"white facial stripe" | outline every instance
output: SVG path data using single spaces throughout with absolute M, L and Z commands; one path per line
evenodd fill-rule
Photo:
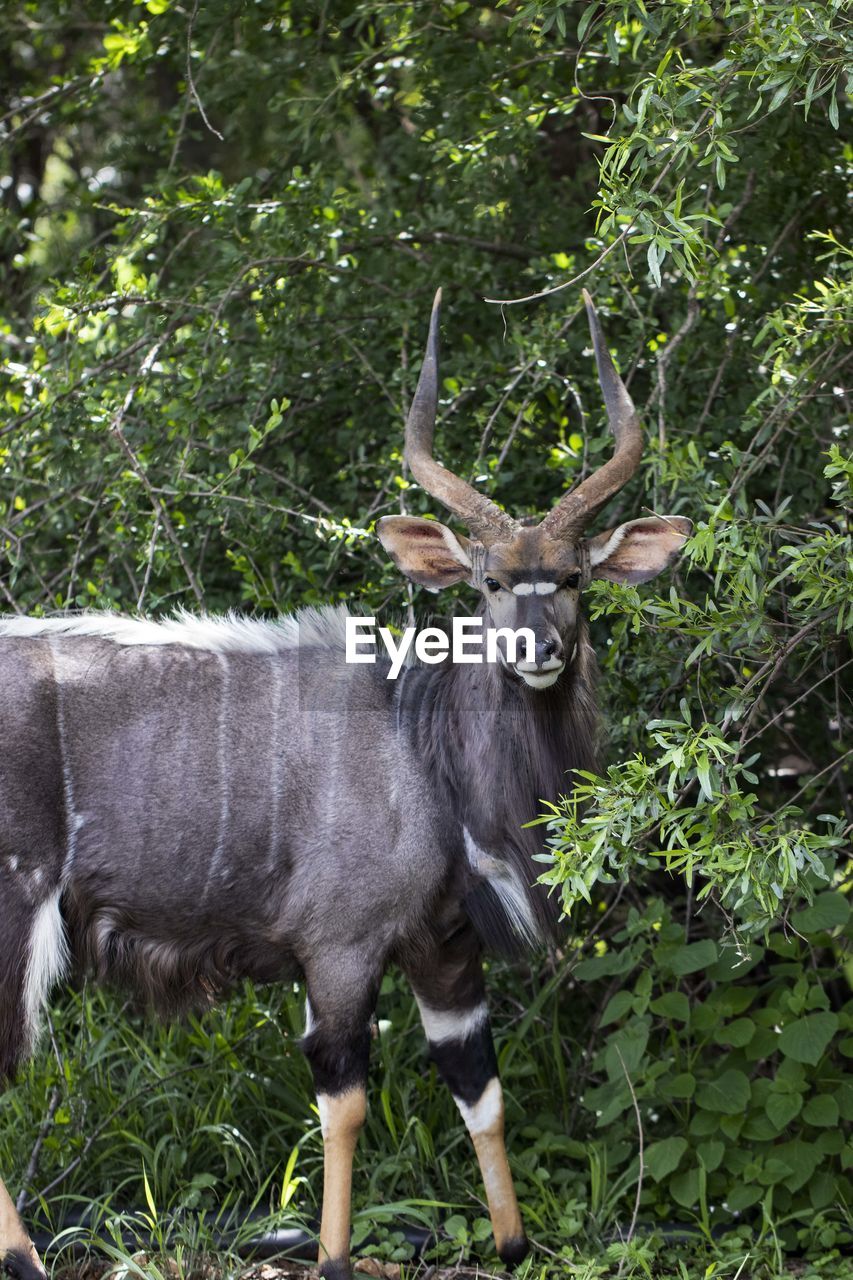
M 456 1097 L 455 1102 L 471 1135 L 492 1132 L 500 1125 L 503 1115 L 503 1104 L 502 1091 L 499 1079 L 495 1077 L 490 1080 L 479 1099 L 474 1104 L 467 1104 Z
M 513 594 L 520 596 L 527 596 L 533 594 L 544 595 L 548 595 L 557 591 L 558 584 L 554 582 L 541 581 L 536 583 L 528 582 L 522 582 L 515 585 L 512 589 Z
M 466 1039 L 480 1028 L 489 1016 L 486 1004 L 482 1003 L 468 1011 L 440 1010 L 434 1009 L 416 997 L 425 1033 L 430 1043 L 436 1044 L 452 1040 L 456 1041 Z

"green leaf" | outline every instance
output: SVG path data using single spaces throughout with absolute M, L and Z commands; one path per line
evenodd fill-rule
M 803 1119 L 809 1124 L 819 1127 L 830 1127 L 839 1124 L 839 1107 L 835 1098 L 827 1093 L 810 1098 L 803 1111 Z
M 699 1144 L 697 1151 L 700 1161 L 707 1172 L 712 1172 L 717 1169 L 722 1161 L 726 1148 L 724 1142 L 717 1140 L 710 1140 Z
M 630 950 L 626 949 L 611 951 L 601 956 L 591 957 L 578 963 L 574 971 L 576 976 L 583 980 L 590 980 L 605 976 L 614 976 L 626 973 L 635 965 L 635 959 Z
M 740 1113 L 748 1106 L 750 1098 L 750 1085 L 748 1077 L 738 1069 L 730 1068 L 718 1076 L 707 1081 L 697 1090 L 695 1097 L 697 1105 L 705 1110 L 732 1115 Z
M 714 1035 L 714 1040 L 719 1044 L 737 1047 L 745 1047 L 750 1043 L 755 1033 L 756 1025 L 749 1016 L 736 1019 L 720 1028 Z
M 631 1009 L 634 997 L 630 991 L 619 991 L 612 997 L 605 1008 L 600 1025 L 603 1027 L 621 1019 Z
M 630 1078 L 636 1074 L 644 1056 L 649 1037 L 649 1028 L 646 1022 L 635 1021 L 610 1036 L 605 1053 L 605 1064 L 611 1080 L 619 1081 L 624 1080 L 626 1071 Z
M 768 1096 L 765 1106 L 766 1114 L 778 1132 L 785 1128 L 798 1114 L 802 1107 L 802 1098 L 800 1094 L 790 1094 L 772 1093 Z
M 705 939 L 698 942 L 681 947 L 668 957 L 666 962 L 668 967 L 678 976 L 684 976 L 706 968 L 714 963 L 717 958 L 717 946 L 711 939 Z
M 655 1182 L 659 1182 L 675 1170 L 688 1147 L 688 1141 L 681 1137 L 671 1137 L 651 1144 L 646 1150 L 644 1157 L 645 1168 Z
M 584 11 L 578 23 L 577 32 L 577 40 L 582 43 L 591 22 L 600 7 L 597 0 L 595 2 L 588 5 Z
M 662 281 L 660 270 L 660 260 L 658 254 L 658 244 L 653 240 L 648 244 L 647 256 L 647 260 L 651 276 L 654 283 L 657 287 L 661 287 Z
M 143 1186 L 145 1198 L 153 1220 L 157 1219 L 157 1211 L 147 1175 L 147 1170 L 143 1167 Z
M 726 1202 L 730 1210 L 736 1212 L 742 1212 L 746 1209 L 758 1203 L 764 1193 L 764 1189 L 761 1185 L 736 1183 L 726 1192 Z
M 709 968 L 707 976 L 714 982 L 728 982 L 741 979 L 759 964 L 764 954 L 764 948 L 754 944 L 746 947 L 721 946 L 719 958 L 713 966 Z
M 649 1006 L 651 1012 L 668 1019 L 674 1019 L 682 1021 L 688 1021 L 690 1010 L 689 1003 L 686 995 L 681 992 L 668 992 L 652 1001 Z
M 811 934 L 846 925 L 850 918 L 851 910 L 847 897 L 837 892 L 826 892 L 816 896 L 813 903 L 808 907 L 794 914 L 791 923 L 796 930 L 803 934 Z
M 691 1208 L 698 1202 L 700 1183 L 700 1169 L 694 1168 L 685 1173 L 673 1177 L 668 1186 L 674 1199 L 685 1208 Z
M 770 102 L 768 109 L 768 114 L 774 112 L 785 100 L 788 96 L 791 88 L 791 81 L 786 81 L 777 88 Z
M 674 1098 L 690 1098 L 694 1096 L 696 1088 L 696 1081 L 694 1075 L 688 1072 L 676 1074 L 669 1082 L 668 1089 L 669 1095 Z
M 796 1139 L 773 1148 L 774 1158 L 787 1167 L 788 1172 L 784 1179 L 785 1186 L 792 1191 L 796 1191 L 809 1180 L 822 1158 L 821 1153 L 813 1143 Z M 766 1166 L 771 1163 L 768 1159 Z
M 785 1025 L 779 1037 L 779 1047 L 782 1053 L 796 1062 L 812 1065 L 817 1064 L 831 1041 L 838 1028 L 838 1016 L 831 1012 L 822 1012 L 805 1016 Z

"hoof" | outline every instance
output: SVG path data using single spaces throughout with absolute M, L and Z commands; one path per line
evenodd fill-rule
M 10 1249 L 0 1261 L 0 1271 L 11 1277 L 11 1280 L 46 1280 L 46 1271 L 35 1255 L 34 1251 L 30 1254 L 18 1249 Z
M 319 1272 L 320 1280 L 352 1280 L 352 1270 L 348 1259 L 334 1260 L 325 1258 L 319 1266 Z
M 526 1236 L 522 1235 L 504 1241 L 498 1248 L 498 1253 L 501 1261 L 511 1268 L 518 1265 L 527 1257 L 529 1250 L 529 1244 Z

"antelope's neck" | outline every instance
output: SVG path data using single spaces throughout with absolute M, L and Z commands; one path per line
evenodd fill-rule
M 532 690 L 496 664 L 443 664 L 434 668 L 411 668 L 398 695 L 398 723 L 407 727 L 419 759 L 424 762 L 444 803 L 450 799 L 459 822 L 479 848 L 496 857 L 538 852 L 542 844 L 541 828 L 524 829 L 526 823 L 540 814 L 543 800 L 555 801 L 572 789 L 571 771 L 594 768 L 597 717 L 594 694 L 594 660 L 584 631 L 578 640 L 577 659 L 548 690 Z

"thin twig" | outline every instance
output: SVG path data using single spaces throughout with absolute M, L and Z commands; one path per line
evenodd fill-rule
M 489 304 L 503 306 L 517 305 L 542 299 L 562 291 L 586 278 L 612 254 L 614 250 L 624 243 L 637 226 L 636 219 L 631 219 L 616 239 L 606 246 L 592 264 L 570 279 L 556 286 L 520 298 L 502 299 L 485 297 L 484 301 Z M 670 172 L 683 150 L 684 142 L 672 143 L 670 158 L 649 188 L 648 195 L 653 196 Z M 715 103 L 704 111 L 695 125 L 691 136 L 695 137 L 716 109 Z M 722 87 L 726 87 L 737 68 L 734 68 Z
M 200 0 L 195 0 L 194 7 L 188 23 L 187 38 L 187 52 L 186 65 L 188 89 L 198 109 L 206 128 L 220 140 L 224 142 L 224 136 L 210 123 L 196 86 L 193 76 L 191 63 L 192 53 L 192 37 L 194 24 L 199 10 Z
M 204 603 L 203 592 L 187 559 L 168 513 L 151 484 L 146 472 L 124 434 L 122 424 L 133 402 L 136 393 L 150 372 L 162 347 L 175 327 L 171 325 L 168 331 L 149 349 L 140 366 L 136 378 L 129 388 L 119 409 L 114 416 L 109 429 L 121 446 L 146 492 L 154 510 L 175 549 L 197 602 L 201 607 Z
M 794 806 L 798 801 L 813 784 L 821 777 L 832 770 L 836 769 L 846 759 L 853 754 L 853 748 L 850 748 L 835 760 L 831 762 L 817 773 L 811 776 L 808 781 L 798 790 L 789 803 Z
M 852 657 L 832 671 L 822 677 L 791 702 L 786 702 L 781 710 L 749 737 L 745 736 L 752 718 L 759 707 L 762 698 L 773 678 L 773 674 L 751 707 L 749 713 L 745 716 L 741 734 L 740 748 L 744 748 L 758 737 L 763 735 L 770 727 L 795 706 L 809 696 L 822 684 L 827 680 L 837 677 L 839 672 L 848 666 L 853 662 Z
M 740 699 L 746 697 L 757 684 L 769 673 L 774 674 L 789 655 L 811 631 L 836 614 L 836 608 L 830 608 L 813 618 L 785 642 L 774 657 L 766 661 L 748 681 L 738 693 Z M 721 733 L 725 734 L 733 717 L 733 713 L 729 710 L 724 718 L 721 728 Z
M 149 544 L 149 549 L 143 581 L 136 603 L 137 611 L 142 611 L 150 582 L 160 527 L 160 518 L 158 514 L 155 519 Z
M 40 1156 L 44 1141 L 51 1127 L 62 1096 L 60 1088 L 56 1085 L 52 1092 L 47 1112 L 42 1122 L 25 1171 L 17 1199 L 16 1206 L 19 1213 L 23 1213 L 27 1200 L 27 1189 L 32 1183 L 37 1173 Z

